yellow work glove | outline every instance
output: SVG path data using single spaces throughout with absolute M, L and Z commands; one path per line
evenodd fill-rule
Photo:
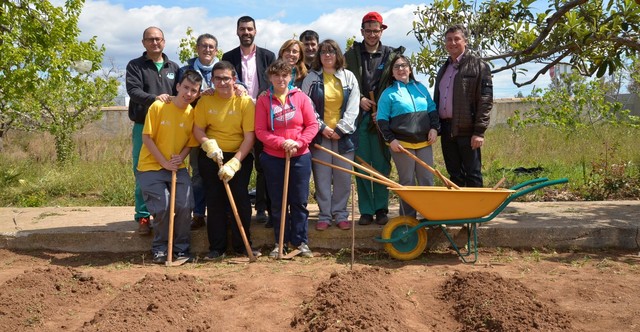
M 223 157 L 223 153 L 221 149 L 219 147 L 215 139 L 209 139 L 202 143 L 201 145 L 202 149 L 206 152 L 207 157 L 208 157 L 213 160 L 218 164 L 222 163 Z
M 234 157 L 226 163 L 221 167 L 218 173 L 219 178 L 223 181 L 230 181 L 238 170 L 240 170 L 241 166 L 241 162 L 236 158 Z

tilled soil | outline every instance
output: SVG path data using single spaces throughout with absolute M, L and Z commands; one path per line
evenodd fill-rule
M 518 252 L 507 250 L 482 250 L 479 262 L 474 265 L 460 263 L 455 255 L 448 252 L 432 253 L 410 262 L 391 261 L 382 253 L 358 252 L 352 268 L 349 258 L 339 253 L 324 252 L 320 257 L 287 261 L 272 260 L 264 257 L 252 264 L 230 264 L 231 260 L 216 262 L 198 262 L 177 267 L 149 265 L 143 254 L 118 255 L 41 252 L 17 252 L 0 249 L 0 325 L 3 331 L 355 331 L 603 331 L 636 330 L 640 328 L 640 273 L 637 252 L 586 252 L 574 253 L 538 252 Z

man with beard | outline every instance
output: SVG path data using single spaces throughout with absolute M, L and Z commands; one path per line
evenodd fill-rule
M 256 46 L 254 40 L 257 32 L 254 18 L 247 16 L 241 16 L 237 22 L 237 35 L 240 42 L 240 46 L 223 54 L 222 60 L 229 61 L 234 67 L 238 77 L 246 86 L 248 93 L 255 102 L 258 95 L 269 87 L 269 82 L 265 72 L 267 67 L 276 60 L 273 52 Z M 256 178 L 256 221 L 261 222 L 266 222 L 269 220 L 268 216 L 270 203 L 266 189 L 265 181 L 263 171 L 259 161 L 259 156 L 263 149 L 262 142 L 256 141 L 254 147 Z M 267 227 L 273 226 L 267 223 Z
M 304 44 L 304 59 L 307 69 L 310 69 L 317 54 L 319 41 L 319 37 L 318 33 L 312 30 L 305 30 L 300 36 L 299 40 Z
M 376 103 L 385 88 L 390 85 L 391 75 L 390 64 L 395 55 L 404 53 L 404 47 L 394 48 L 381 44 L 381 36 L 387 27 L 383 22 L 381 15 L 376 12 L 369 12 L 363 17 L 361 26 L 362 42 L 354 42 L 352 47 L 345 53 L 346 67 L 357 76 L 360 89 L 360 113 L 358 119 L 356 135 L 356 158 L 360 158 L 384 175 L 389 176 L 391 169 L 389 149 L 380 135 L 375 122 L 376 116 Z M 377 224 L 382 225 L 386 224 L 388 220 L 388 190 L 385 185 L 378 184 L 358 177 L 356 179 L 359 211 L 361 215 L 358 223 L 363 226 L 373 223 L 373 215 L 375 214 Z

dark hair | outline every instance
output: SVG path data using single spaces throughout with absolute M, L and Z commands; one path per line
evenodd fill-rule
M 202 84 L 202 80 L 203 80 L 202 76 L 197 72 L 195 70 L 189 69 L 183 73 L 183 74 L 180 78 L 180 79 L 178 83 L 182 84 L 184 80 L 188 80 L 190 83 L 199 85 Z
M 152 29 L 156 29 L 159 30 L 163 37 L 164 39 L 164 34 L 162 30 L 160 28 L 153 26 L 151 26 L 147 28 L 143 31 L 143 40 L 145 37 L 147 32 Z
M 392 60 L 390 64 L 390 67 L 393 71 L 393 67 L 398 60 L 403 59 L 408 63 L 410 72 L 409 77 L 410 80 L 416 81 L 413 71 L 410 59 L 406 56 L 402 54 L 397 54 Z M 392 79 L 395 80 L 395 79 L 392 74 Z
M 270 76 L 276 74 L 291 74 L 292 70 L 293 67 L 289 64 L 283 59 L 282 58 L 278 58 L 278 59 L 268 66 L 266 72 L 264 73 L 268 76 Z
M 304 42 L 305 41 L 314 40 L 319 41 L 319 37 L 318 33 L 312 30 L 304 30 L 306 31 L 302 32 L 299 38 L 299 40 Z
M 218 62 L 213 66 L 212 71 L 221 70 L 229 70 L 232 72 L 232 76 L 235 77 L 236 77 L 236 73 L 235 68 L 229 61 L 223 60 Z
M 237 29 L 241 23 L 252 22 L 254 27 L 256 26 L 255 21 L 252 17 L 248 16 L 241 16 L 237 21 Z
M 320 70 L 322 67 L 321 59 L 322 57 L 322 50 L 328 48 L 332 49 L 336 52 L 336 56 L 335 69 L 337 70 L 345 68 L 345 59 L 339 46 L 336 41 L 331 39 L 327 39 L 323 41 L 318 45 L 318 50 L 312 66 L 314 70 Z
M 461 32 L 465 39 L 466 40 L 468 40 L 468 32 L 464 25 L 460 24 L 456 24 L 451 26 L 445 31 L 444 35 L 445 37 L 450 33 Z
M 197 37 L 196 44 L 199 45 L 203 39 L 211 39 L 215 41 L 216 47 L 216 49 L 218 45 L 218 41 L 216 37 L 208 33 L 204 33 Z

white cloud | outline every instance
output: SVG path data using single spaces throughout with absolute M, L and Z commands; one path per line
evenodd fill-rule
M 245 13 L 235 16 L 223 16 L 209 6 L 181 8 L 176 6 L 168 7 L 158 5 L 127 9 L 121 5 L 108 2 L 87 0 L 79 20 L 81 39 L 85 40 L 97 35 L 98 44 L 106 46 L 105 65 L 111 58 L 119 69 L 124 69 L 128 61 L 141 55 L 144 50 L 141 43 L 143 29 L 152 26 L 158 26 L 164 31 L 166 42 L 165 53 L 173 60 L 179 63 L 177 52 L 180 39 L 185 37 L 187 28 L 192 27 L 196 36 L 206 32 L 217 36 L 221 50 L 227 51 L 237 47 L 236 24 L 237 18 Z M 404 45 L 407 54 L 418 51 L 419 45 L 413 34 L 407 34 L 412 28 L 412 23 L 415 18 L 414 11 L 418 8 L 419 4 L 406 4 L 396 8 L 370 7 L 360 7 L 338 8 L 343 2 L 337 1 L 335 6 L 326 6 L 322 8 L 337 8 L 331 12 L 314 11 L 320 15 L 307 22 L 300 23 L 299 6 L 288 9 L 276 10 L 264 19 L 256 19 L 257 32 L 256 44 L 276 53 L 284 41 L 299 35 L 303 30 L 312 29 L 319 33 L 321 40 L 329 38 L 336 40 L 341 47 L 345 46 L 347 38 L 354 36 L 361 41 L 360 26 L 362 16 L 366 13 L 375 10 L 379 12 L 388 28 L 384 33 L 382 38 L 383 44 L 395 47 Z M 503 72 L 494 76 L 495 97 L 512 97 L 518 90 L 511 82 L 510 72 Z M 542 85 L 549 76 L 539 78 L 538 86 Z M 427 81 L 423 75 L 417 79 Z M 312 17 L 306 11 L 304 17 Z M 530 87 L 522 92 L 528 94 Z M 242 10 L 252 9 L 248 7 Z

